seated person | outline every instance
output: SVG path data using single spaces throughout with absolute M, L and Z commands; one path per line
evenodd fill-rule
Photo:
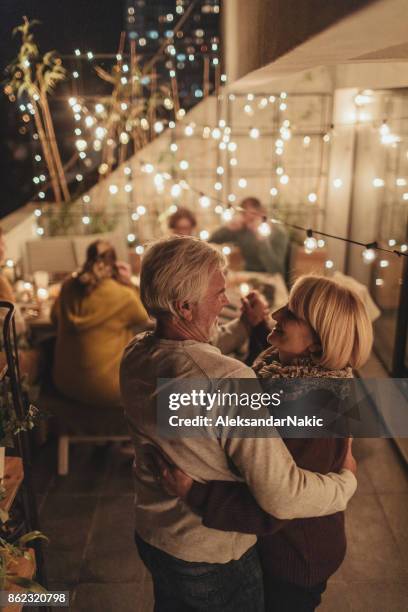
M 220 244 L 229 242 L 238 246 L 245 261 L 245 269 L 249 271 L 271 273 L 269 274 L 279 273 L 285 278 L 285 264 L 289 240 L 285 229 L 280 225 L 275 224 L 271 226 L 271 233 L 267 236 L 261 235 L 258 230 L 265 216 L 265 212 L 260 201 L 256 198 L 251 197 L 243 200 L 240 205 L 242 213 L 237 214 L 227 226 L 218 229 L 209 237 L 209 242 Z
M 188 209 L 183 207 L 179 207 L 168 219 L 168 227 L 173 234 L 177 235 L 190 236 L 194 235 L 197 224 L 197 220 L 194 214 Z
M 117 262 L 115 250 L 107 241 L 99 240 L 94 242 L 88 247 L 86 261 L 80 271 L 73 274 L 63 283 L 60 294 L 53 307 L 51 316 L 57 328 L 57 335 L 53 371 L 53 381 L 58 390 L 64 395 L 78 401 L 103 407 L 120 405 L 119 384 L 119 366 L 123 351 L 134 334 L 134 327 L 146 324 L 148 320 L 146 312 L 141 303 L 137 290 L 131 286 L 128 264 Z

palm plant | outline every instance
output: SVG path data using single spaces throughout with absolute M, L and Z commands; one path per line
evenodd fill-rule
M 66 75 L 61 59 L 54 50 L 41 55 L 32 32 L 33 27 L 40 22 L 36 20 L 29 21 L 27 17 L 23 17 L 23 23 L 12 30 L 14 35 L 21 34 L 21 46 L 17 56 L 7 68 L 8 79 L 5 89 L 10 98 L 15 97 L 20 98 L 24 93 L 28 96 L 32 105 L 36 127 L 48 169 L 55 200 L 58 204 L 63 199 L 69 202 L 70 196 L 64 170 L 59 152 L 51 114 L 48 102 L 48 96 L 52 93 L 59 82 L 65 79 Z
M 33 531 L 24 535 L 14 544 L 9 543 L 0 537 L 0 591 L 9 590 L 12 584 L 34 592 L 45 593 L 47 592 L 45 588 L 31 578 L 23 577 L 18 574 L 18 567 L 19 561 L 23 558 L 32 564 L 34 560 L 31 553 L 27 547 L 28 543 L 36 539 L 42 539 L 48 541 L 47 537 L 39 531 Z

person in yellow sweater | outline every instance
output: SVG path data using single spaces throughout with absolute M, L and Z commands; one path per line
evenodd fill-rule
M 73 274 L 63 283 L 60 294 L 53 307 L 51 317 L 57 329 L 57 336 L 53 368 L 53 380 L 56 387 L 62 394 L 80 402 L 104 407 L 120 405 L 119 380 L 119 367 L 124 349 L 134 334 L 134 327 L 146 325 L 148 316 L 141 302 L 137 290 L 130 285 L 130 273 L 127 264 L 118 262 L 114 248 L 107 241 L 97 240 L 88 247 L 86 261 L 81 270 Z

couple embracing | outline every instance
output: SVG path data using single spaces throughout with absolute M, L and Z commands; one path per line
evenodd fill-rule
M 156 331 L 137 336 L 126 349 L 121 366 L 121 393 L 136 450 L 134 470 L 136 493 L 136 543 L 140 556 L 152 575 L 156 612 L 263 612 L 304 612 L 316 609 L 330 575 L 341 565 L 345 552 L 344 511 L 356 488 L 355 465 L 349 441 L 341 438 L 284 440 L 280 437 L 215 439 L 192 437 L 171 439 L 159 436 L 156 421 L 157 380 L 186 378 L 207 379 L 259 379 L 259 385 L 271 378 L 347 378 L 368 358 L 372 341 L 371 325 L 362 302 L 350 291 L 325 278 L 303 276 L 292 288 L 287 306 L 272 314 L 278 324 L 268 338 L 271 348 L 262 353 L 251 368 L 224 354 L 210 342 L 217 317 L 226 303 L 223 255 L 206 243 L 186 236 L 161 239 L 150 246 L 144 256 L 141 275 L 141 298 L 146 309 L 157 321 Z M 164 479 L 157 479 L 146 449 L 154 445 L 160 452 L 158 462 Z M 309 389 L 310 399 L 320 409 L 319 403 L 328 401 L 327 393 Z

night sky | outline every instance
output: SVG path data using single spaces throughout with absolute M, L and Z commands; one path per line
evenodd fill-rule
M 75 48 L 97 52 L 116 52 L 120 32 L 124 23 L 124 0 L 0 0 L 0 67 L 3 81 L 5 67 L 16 54 L 18 46 L 12 36 L 12 29 L 23 21 L 21 16 L 25 15 L 30 19 L 39 19 L 43 24 L 36 28 L 36 35 L 41 51 L 55 49 L 62 54 L 72 54 Z M 30 149 L 27 145 L 28 138 L 18 134 L 17 111 L 1 90 L 0 103 L 0 165 L 1 181 L 0 218 L 28 200 L 33 193 L 32 176 L 32 165 Z

